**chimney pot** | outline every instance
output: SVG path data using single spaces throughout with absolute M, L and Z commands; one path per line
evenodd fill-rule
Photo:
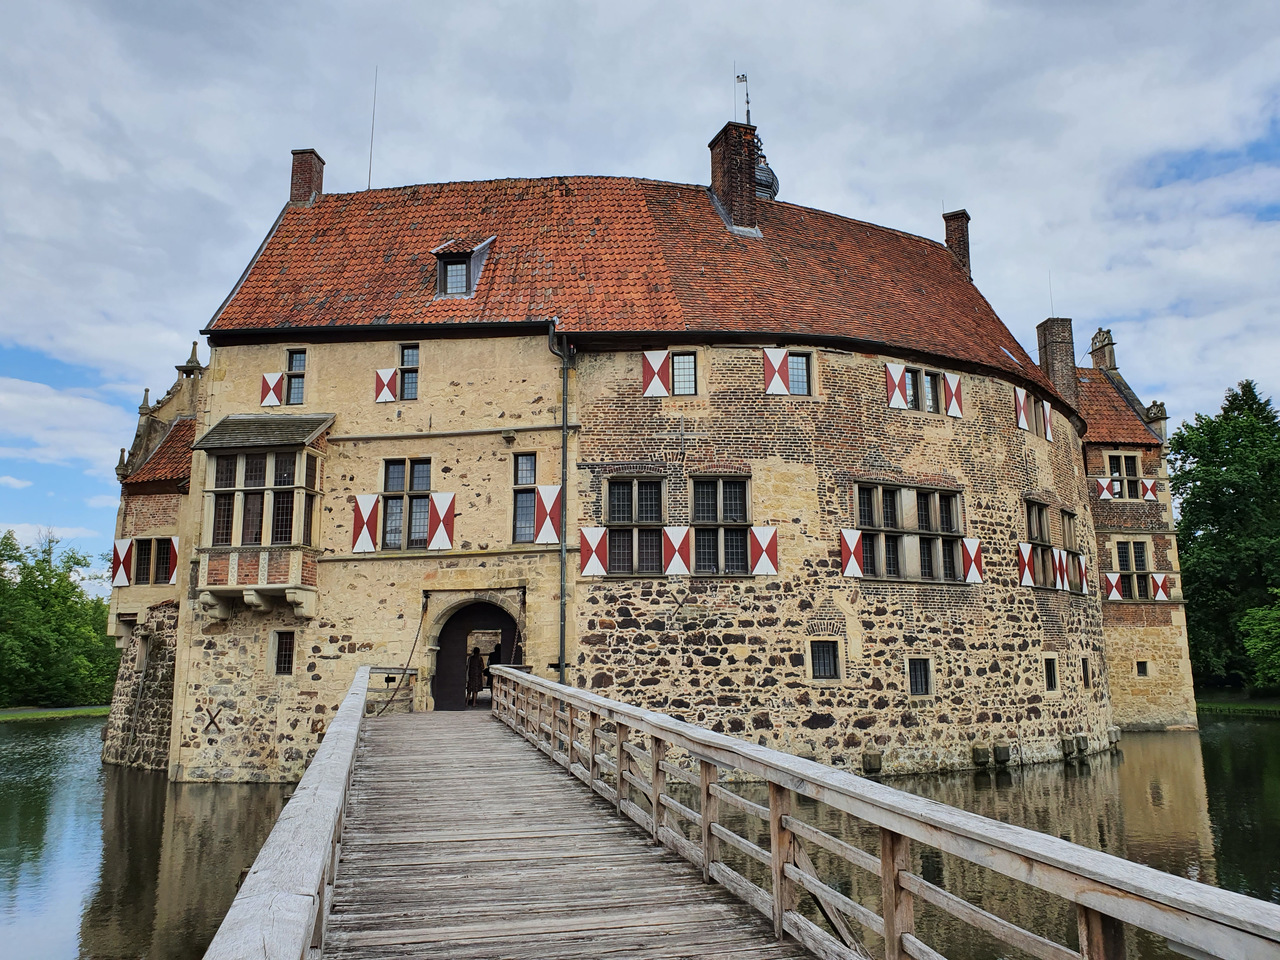
M 970 261 L 968 224 L 971 218 L 965 209 L 961 209 L 943 214 L 945 227 L 946 245 L 950 250 L 967 277 L 972 278 Z
M 315 149 L 310 148 L 292 150 L 292 166 L 290 202 L 309 202 L 313 196 L 323 193 L 323 170 L 325 162 Z
M 1037 326 L 1039 365 L 1057 389 L 1061 397 L 1074 409 L 1079 409 L 1078 392 L 1078 375 L 1076 367 L 1072 320 L 1068 318 L 1048 318 Z
M 726 124 L 710 143 L 711 159 L 711 188 L 734 227 L 752 229 L 757 227 L 756 169 L 759 155 L 759 142 L 756 136 L 756 127 L 748 124 L 731 122 Z

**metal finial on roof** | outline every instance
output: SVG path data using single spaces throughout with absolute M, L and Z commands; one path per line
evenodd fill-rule
M 744 84 L 746 93 L 746 122 L 749 126 L 751 122 L 750 105 L 748 77 L 746 73 L 736 75 L 736 82 Z

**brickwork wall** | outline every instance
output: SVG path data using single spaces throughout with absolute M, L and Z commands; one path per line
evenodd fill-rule
M 162 493 L 132 494 L 122 493 L 120 516 L 117 535 L 120 539 L 138 537 L 172 535 L 176 530 L 182 498 L 178 493 Z
M 122 653 L 107 724 L 102 756 L 103 762 L 154 770 L 167 770 L 174 690 L 174 670 L 179 614 L 178 601 L 166 601 L 150 608 L 132 631 Z M 139 652 L 145 646 L 143 668 L 139 670 Z
M 688 523 L 690 477 L 740 463 L 750 468 L 752 522 L 779 528 L 779 576 L 736 578 L 587 578 L 579 580 L 577 682 L 608 695 L 675 713 L 683 718 L 856 770 L 863 751 L 881 751 L 886 772 L 965 767 L 974 743 L 1009 742 L 1026 761 L 1060 758 L 1059 735 L 1085 732 L 1093 750 L 1105 746 L 1110 718 L 1098 596 L 1018 587 L 1016 544 L 1025 538 L 1025 494 L 1077 513 L 1087 561 L 1094 563 L 1080 445 L 1068 421 L 1055 413 L 1053 444 L 1015 427 L 1013 386 L 993 379 L 964 374 L 965 415 L 962 419 L 887 408 L 883 357 L 815 350 L 816 397 L 765 397 L 760 349 L 726 348 L 699 351 L 699 397 L 642 399 L 638 354 L 580 356 L 578 376 L 582 417 L 578 483 L 583 525 L 602 523 L 607 476 L 656 469 L 667 478 L 669 524 Z M 838 530 L 855 525 L 858 481 L 960 488 L 965 534 L 982 539 L 987 576 L 984 585 L 910 583 L 841 577 Z M 808 679 L 807 646 L 811 637 L 840 640 L 843 678 L 836 681 Z M 934 658 L 936 695 L 922 701 L 909 697 L 904 674 L 908 655 Z M 1044 685 L 1044 653 L 1059 653 L 1061 691 L 1049 696 Z M 1083 689 L 1080 660 L 1088 657 L 1096 683 Z

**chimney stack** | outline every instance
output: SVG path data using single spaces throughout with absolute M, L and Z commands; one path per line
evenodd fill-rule
M 945 225 L 946 245 L 950 250 L 967 277 L 972 278 L 970 260 L 968 223 L 971 219 L 966 210 L 960 209 L 943 215 Z
M 323 175 L 324 161 L 313 148 L 292 150 L 292 168 L 290 202 L 309 202 L 313 196 L 323 193 Z
M 757 227 L 756 169 L 759 152 L 759 143 L 755 132 L 757 127 L 747 124 L 731 122 L 726 124 L 710 143 L 711 159 L 711 189 L 734 227 L 753 229 Z
M 1100 327 L 1091 340 L 1091 350 L 1092 366 L 1096 369 L 1117 370 L 1114 342 L 1110 330 L 1105 330 Z
M 1072 321 L 1068 318 L 1049 318 L 1037 325 L 1039 364 L 1046 375 L 1053 383 L 1064 400 L 1074 409 L 1079 409 L 1078 392 L 1078 376 L 1076 367 Z

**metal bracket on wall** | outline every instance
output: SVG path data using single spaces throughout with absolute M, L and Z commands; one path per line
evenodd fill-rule
M 223 731 L 217 722 L 217 718 L 220 714 L 222 709 L 220 706 L 218 709 L 210 711 L 208 720 L 201 732 L 208 732 L 211 725 L 220 735 Z

